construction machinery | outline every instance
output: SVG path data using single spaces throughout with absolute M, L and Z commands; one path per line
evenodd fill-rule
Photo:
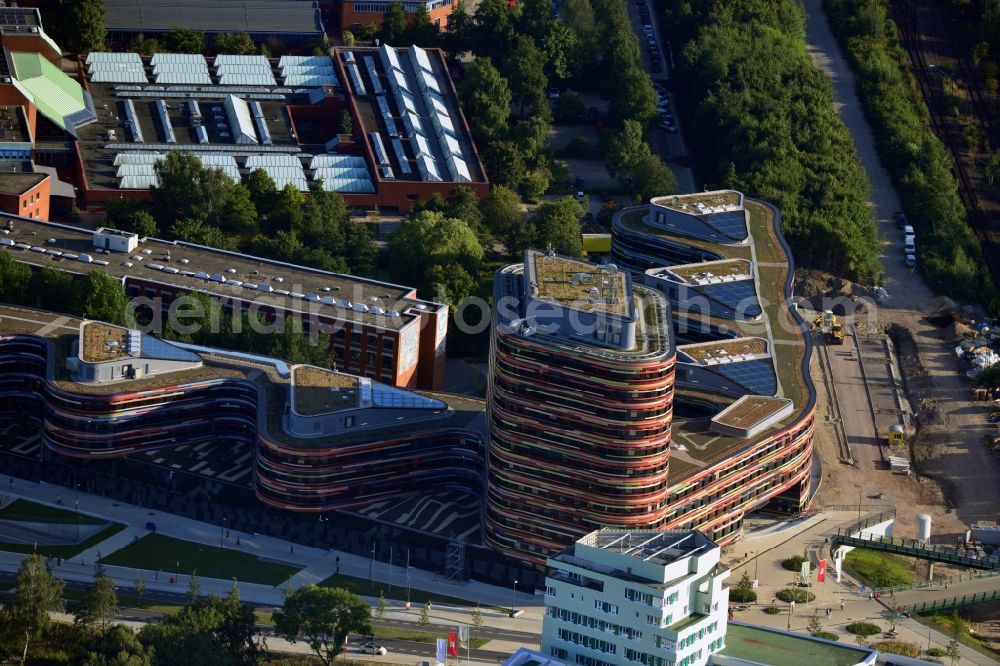
M 821 331 L 825 337 L 828 344 L 838 345 L 843 344 L 844 340 L 843 324 L 835 314 L 830 310 L 826 310 L 814 320 L 813 325 Z
M 902 425 L 898 424 L 891 424 L 889 427 L 886 437 L 886 441 L 889 447 L 891 448 L 899 446 L 905 446 L 904 429 Z

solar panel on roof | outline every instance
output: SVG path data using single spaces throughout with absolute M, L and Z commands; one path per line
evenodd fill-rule
M 166 63 L 170 62 L 177 63 L 201 63 L 207 65 L 204 56 L 200 54 L 161 53 L 156 53 L 151 57 L 150 64 L 155 65 L 159 63 Z
M 331 75 L 312 75 L 294 74 L 286 77 L 285 80 L 286 85 L 301 87 L 311 87 L 316 88 L 324 86 L 338 86 L 339 84 L 335 76 Z
M 415 135 L 424 133 L 423 125 L 419 117 L 414 112 L 408 112 L 402 116 L 403 123 L 407 133 L 407 135 L 412 137 Z
M 144 138 L 141 129 L 138 123 L 137 116 L 134 104 L 131 99 L 125 99 L 124 103 L 126 118 L 126 124 L 135 143 L 144 143 Z
M 427 53 L 424 49 L 412 44 L 408 51 L 410 58 L 415 70 L 424 70 L 428 72 L 433 72 L 430 60 Z
M 744 315 L 753 318 L 760 316 L 762 311 L 757 299 L 753 280 L 748 279 L 729 282 L 723 282 L 694 287 L 699 290 L 708 298 L 718 302 L 728 308 L 735 309 L 739 307 Z
M 416 133 L 411 136 L 411 144 L 413 147 L 414 154 L 418 156 L 422 155 L 433 156 L 433 152 L 429 142 L 422 134 Z
M 327 56 L 312 56 L 290 55 L 280 56 L 279 63 L 279 67 L 284 68 L 287 66 L 312 66 L 317 65 L 330 64 L 330 58 Z
M 439 182 L 443 180 L 440 173 L 436 160 L 425 154 L 421 154 L 416 157 L 417 168 L 422 180 L 427 181 Z
M 322 154 L 312 156 L 308 168 L 313 169 L 329 167 L 360 168 L 366 168 L 366 162 L 363 157 L 354 155 L 338 154 Z
M 720 213 L 708 214 L 706 221 L 708 225 L 720 233 L 734 240 L 745 240 L 748 235 L 744 210 Z
M 195 134 L 199 143 L 204 144 L 209 143 L 209 139 L 206 128 L 201 125 L 195 126 Z
M 774 395 L 777 389 L 777 381 L 773 364 L 770 358 L 749 361 L 733 362 L 714 366 L 710 366 L 713 370 L 757 395 Z
M 362 80 L 357 65 L 353 63 L 348 63 L 346 69 L 350 80 L 356 95 L 360 97 L 367 97 L 367 92 Z
M 467 163 L 459 156 L 452 155 L 447 157 L 445 161 L 452 181 L 461 182 L 468 182 L 472 180 L 471 172 L 469 171 Z
M 379 56 L 385 70 L 388 74 L 392 69 L 401 70 L 402 68 L 401 63 L 396 49 L 384 44 L 379 50 Z

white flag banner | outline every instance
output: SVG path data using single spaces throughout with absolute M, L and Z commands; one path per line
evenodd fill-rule
M 841 582 L 841 570 L 842 562 L 843 558 L 839 557 L 834 559 L 835 566 L 836 582 L 839 583 Z
M 469 625 L 458 625 L 458 629 L 459 639 L 462 647 L 468 647 L 469 639 Z
M 442 666 L 446 663 L 447 655 L 447 638 L 438 638 L 436 644 L 436 660 L 438 665 Z

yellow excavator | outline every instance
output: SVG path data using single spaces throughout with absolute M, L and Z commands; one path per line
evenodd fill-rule
M 838 345 L 843 344 L 844 340 L 843 324 L 835 314 L 830 310 L 826 310 L 814 320 L 813 325 L 820 330 L 824 334 L 828 344 Z

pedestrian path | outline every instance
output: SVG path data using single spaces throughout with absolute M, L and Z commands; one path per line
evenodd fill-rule
M 93 546 L 71 560 L 52 562 L 57 577 L 86 584 L 93 580 L 99 553 L 103 558 L 149 533 L 145 526 L 152 522 L 158 534 L 216 547 L 230 548 L 268 560 L 302 568 L 290 580 L 275 586 L 237 581 L 242 599 L 260 605 L 281 606 L 287 589 L 321 581 L 336 573 L 367 580 L 401 590 L 409 579 L 410 588 L 470 601 L 469 607 L 432 605 L 432 621 L 470 624 L 475 604 L 509 609 L 513 590 L 474 581 L 452 581 L 413 567 L 394 566 L 342 551 L 307 547 L 260 534 L 238 532 L 188 518 L 164 513 L 86 493 L 78 492 L 79 512 L 126 524 L 125 530 Z M 129 567 L 109 566 L 104 569 L 122 588 L 132 588 L 138 578 L 142 578 L 147 590 L 183 596 L 187 594 L 190 576 Z M 535 634 L 540 633 L 543 611 L 541 598 L 518 592 L 515 598 L 518 618 L 509 618 L 507 613 L 481 609 L 488 626 Z M 44 483 L 4 477 L 5 494 L 58 507 L 72 490 Z M 197 576 L 201 594 L 224 595 L 233 587 L 233 579 L 211 579 Z M 0 551 L 0 571 L 14 572 L 25 555 Z M 415 622 L 417 609 L 404 610 L 402 603 L 389 599 L 390 607 L 400 618 Z M 374 596 L 365 598 L 374 605 Z

